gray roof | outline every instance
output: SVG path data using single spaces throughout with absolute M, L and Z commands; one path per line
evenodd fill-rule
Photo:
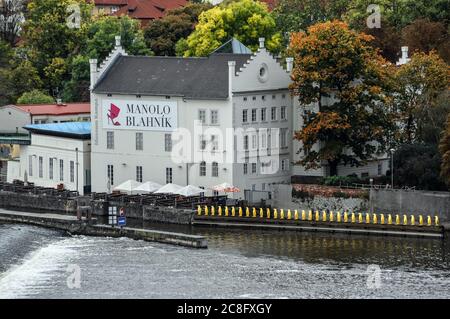
M 155 95 L 168 96 L 181 96 L 193 99 L 226 99 L 228 95 L 228 61 L 236 61 L 236 72 L 250 59 L 251 54 L 213 54 L 208 57 L 200 58 L 162 57 L 124 56 L 120 56 L 115 62 L 99 80 L 94 88 L 95 93 Z

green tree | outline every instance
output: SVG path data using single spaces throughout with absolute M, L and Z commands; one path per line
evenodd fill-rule
M 147 45 L 157 56 L 173 56 L 176 52 L 176 43 L 181 39 L 188 37 L 193 31 L 198 22 L 198 18 L 201 12 L 212 8 L 212 5 L 208 3 L 201 3 L 199 4 L 188 4 L 187 6 L 169 11 L 163 18 L 154 20 L 150 22 L 145 30 L 145 37 Z
M 188 50 L 184 51 L 184 56 L 206 56 L 233 36 L 254 51 L 258 48 L 258 39 L 265 36 L 267 49 L 275 53 L 281 49 L 281 35 L 276 29 L 275 21 L 268 11 L 266 4 L 251 0 L 239 0 L 237 1 L 226 1 L 215 7 L 200 14 L 199 22 L 196 26 L 194 31 L 187 39 Z
M 37 70 L 33 66 L 30 61 L 22 61 L 17 64 L 11 67 L 13 68 L 0 70 L 0 96 L 3 90 L 4 98 L 8 103 L 12 103 L 16 101 L 23 93 L 42 88 L 43 84 L 42 80 L 41 80 Z
M 441 174 L 440 172 L 441 177 L 446 183 L 446 184 L 450 186 L 450 112 L 447 117 L 447 120 L 446 125 L 442 133 L 442 135 L 439 146 L 439 150 L 442 158 L 441 167 Z
M 391 90 L 390 66 L 370 44 L 372 37 L 352 30 L 344 22 L 333 21 L 311 25 L 306 33 L 297 33 L 292 35 L 289 52 L 294 56 L 293 82 L 291 89 L 305 109 L 301 131 L 295 132 L 294 138 L 301 141 L 306 155 L 299 162 L 307 168 L 318 168 L 325 162 L 330 167 L 330 175 L 336 175 L 338 164 L 362 165 L 375 155 L 384 151 L 387 146 L 392 126 L 392 120 L 387 107 Z M 319 149 L 315 148 L 318 143 Z
M 54 98 L 50 96 L 44 92 L 40 90 L 33 90 L 29 92 L 26 92 L 20 96 L 18 100 L 17 99 L 17 104 L 38 104 L 53 103 L 55 102 Z
M 406 143 L 421 142 L 425 141 L 424 135 L 426 126 L 432 126 L 439 129 L 433 139 L 433 144 L 437 144 L 439 140 L 439 133 L 442 129 L 442 126 L 436 123 L 433 115 L 433 111 L 440 101 L 445 104 L 449 103 L 441 100 L 448 88 L 450 83 L 450 70 L 448 65 L 433 51 L 427 54 L 418 52 L 413 55 L 410 62 L 401 66 L 396 73 L 396 88 L 395 103 L 398 114 L 398 120 L 401 124 L 399 143 Z

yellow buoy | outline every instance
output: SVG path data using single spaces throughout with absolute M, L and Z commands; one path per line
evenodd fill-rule
M 373 214 L 373 224 L 377 224 L 378 222 L 377 215 L 375 214 Z
M 361 213 L 358 213 L 358 223 L 362 223 L 363 222 L 363 218 Z
M 327 221 L 327 214 L 325 210 L 322 212 L 322 221 L 325 222 Z
M 415 216 L 413 215 L 411 215 L 411 221 L 410 222 L 413 227 L 415 224 Z
M 427 216 L 427 225 L 430 226 L 432 225 L 432 221 L 431 216 Z
M 296 220 L 300 219 L 299 218 L 298 210 L 295 210 L 294 213 L 294 219 Z
M 246 217 L 250 217 L 250 212 L 249 207 L 246 207 L 245 215 Z
M 219 206 L 218 211 L 218 215 L 221 216 L 222 216 L 222 208 L 223 207 Z
M 281 209 L 280 212 L 280 219 L 284 219 L 284 209 Z
M 438 226 L 439 224 L 439 217 L 437 216 L 435 216 L 435 226 Z
M 346 210 L 344 213 L 344 223 L 347 223 L 348 221 L 348 214 Z
M 305 210 L 302 210 L 301 216 L 301 220 L 303 221 L 306 220 L 306 214 Z
M 341 221 L 341 214 L 338 210 L 336 218 L 338 223 L 342 222 Z
M 238 210 L 239 217 L 242 217 L 243 213 L 242 207 L 239 207 L 239 212 Z
M 366 222 L 368 224 L 370 224 L 370 214 L 366 213 L 365 223 Z
M 312 221 L 313 217 L 312 214 L 312 210 L 309 210 L 308 216 L 308 220 L 311 221 Z
M 271 215 L 271 213 L 270 208 L 267 208 L 266 211 L 267 219 L 270 219 Z
M 320 217 L 319 215 L 319 211 L 316 210 L 315 217 L 315 221 L 319 221 Z
M 335 221 L 334 220 L 334 215 L 333 211 L 330 211 L 329 216 L 330 223 L 331 222 Z
M 264 212 L 263 208 L 260 208 L 260 218 L 264 218 Z
M 255 218 L 256 218 L 257 214 L 256 209 L 254 206 L 252 212 L 252 217 Z
M 205 212 L 205 216 L 208 216 L 209 211 L 208 206 L 205 206 L 204 208 Z
M 229 214 L 229 210 L 228 206 L 225 206 L 225 216 L 227 216 L 228 218 Z
M 292 214 L 290 209 L 288 209 L 287 215 L 287 219 L 289 220 L 292 219 Z
M 273 211 L 273 218 L 276 219 L 277 219 L 278 215 L 278 214 L 276 207 Z
M 211 206 L 211 216 L 214 216 L 215 214 L 215 207 L 213 206 Z
M 423 216 L 421 215 L 419 215 L 419 225 L 422 226 L 423 226 Z
M 200 217 L 202 213 L 202 211 L 201 206 L 199 205 L 198 204 L 197 212 Z
M 384 214 L 380 214 L 380 223 L 383 224 L 385 223 L 385 218 Z
M 354 212 L 352 212 L 351 215 L 351 223 L 355 223 L 356 222 L 356 218 Z
M 232 212 L 231 213 L 232 217 L 235 217 L 236 213 L 234 205 L 232 208 Z
M 403 215 L 403 225 L 408 225 L 408 220 L 407 215 Z
M 400 216 L 397 214 L 396 213 L 395 220 L 395 224 L 398 225 L 400 224 Z
M 392 223 L 392 215 L 390 214 L 388 214 L 388 225 L 391 225 Z

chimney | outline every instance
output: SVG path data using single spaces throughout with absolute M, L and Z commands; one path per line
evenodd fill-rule
M 228 61 L 229 70 L 228 73 L 228 93 L 230 100 L 232 97 L 232 89 L 233 79 L 235 75 L 235 71 L 236 63 L 235 61 Z
M 121 45 L 121 36 L 119 35 L 120 36 L 115 36 L 115 45 L 116 47 L 120 47 Z
M 98 73 L 97 59 L 91 59 L 89 60 L 90 64 L 90 89 L 92 90 L 96 84 Z
M 291 57 L 287 57 L 286 60 L 286 68 L 287 72 L 291 73 L 292 72 L 294 59 Z
M 408 56 L 408 47 L 406 46 L 402 46 L 401 49 L 401 53 L 402 53 L 401 57 L 397 63 L 395 64 L 398 66 L 408 63 L 411 59 Z
M 266 38 L 263 37 L 259 38 L 259 48 L 265 48 L 265 39 Z
M 57 101 L 57 106 L 63 106 L 63 103 L 61 98 L 59 98 L 55 101 Z

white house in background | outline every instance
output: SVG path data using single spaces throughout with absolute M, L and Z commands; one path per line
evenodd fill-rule
M 90 122 L 72 122 L 68 123 L 36 124 L 25 126 L 25 129 L 31 133 L 31 144 L 26 146 L 21 146 L 19 159 L 9 161 L 8 167 L 7 180 L 9 182 L 16 180 L 28 181 L 38 186 L 55 188 L 61 184 L 66 189 L 75 191 L 76 189 L 81 195 L 90 190 L 91 172 L 90 138 L 91 132 Z
M 241 193 L 234 194 L 235 198 L 244 198 L 244 190 L 270 191 L 272 183 L 290 183 L 292 155 L 292 129 L 293 101 L 289 93 L 291 58 L 288 62 L 288 70 L 284 69 L 265 48 L 264 39 L 260 39 L 260 48 L 255 54 L 214 53 L 207 57 L 195 58 L 128 56 L 120 44 L 120 37 L 116 37 L 116 48 L 98 69 L 97 60 L 91 60 L 92 181 L 92 191 L 103 192 L 129 179 L 184 185 L 190 184 L 205 188 L 208 194 L 211 187 L 221 183 L 227 182 L 241 189 Z M 180 138 L 192 143 L 186 150 L 191 156 L 181 162 L 173 159 L 172 155 L 179 146 Z M 234 129 L 247 130 L 238 136 L 227 138 L 227 132 Z

